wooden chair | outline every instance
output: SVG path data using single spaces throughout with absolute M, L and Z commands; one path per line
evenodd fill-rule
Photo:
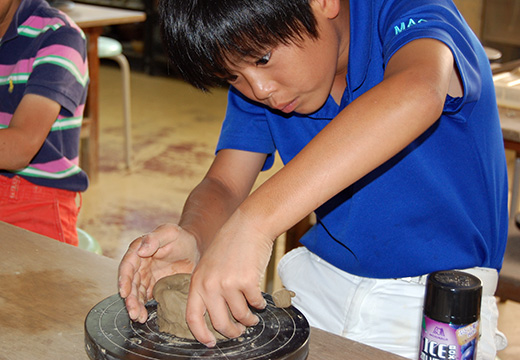
M 308 215 L 298 223 L 286 232 L 285 245 L 285 253 L 286 253 L 302 245 L 300 244 L 299 239 L 313 226 L 312 220 L 312 216 Z
M 516 60 L 503 64 L 498 68 L 493 69 L 494 79 L 497 95 L 497 101 L 500 107 L 500 119 L 505 148 L 515 153 L 515 158 L 511 188 L 512 188 L 510 211 L 510 220 L 508 242 L 504 258 L 503 266 L 499 276 L 499 280 L 496 295 L 501 301 L 512 300 L 520 303 L 520 220 L 518 212 L 518 206 L 520 198 L 520 99 L 516 99 L 510 94 L 514 94 L 515 89 L 508 87 L 508 84 L 502 84 L 502 82 L 507 81 L 511 74 L 516 74 L 520 68 L 520 60 Z
M 516 223 L 511 225 L 509 231 L 508 242 L 505 253 L 502 269 L 499 275 L 499 280 L 496 295 L 500 300 L 502 302 L 509 300 L 520 302 L 520 222 L 520 218 L 517 214 Z

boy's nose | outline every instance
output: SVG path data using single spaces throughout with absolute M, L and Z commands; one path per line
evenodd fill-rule
M 253 92 L 255 96 L 258 100 L 265 100 L 269 98 L 274 91 L 274 83 L 264 78 L 254 78 L 250 83 Z

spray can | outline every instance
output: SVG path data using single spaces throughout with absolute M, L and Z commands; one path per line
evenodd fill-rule
M 428 277 L 424 302 L 422 331 L 419 356 L 419 360 L 435 360 L 439 359 L 460 360 L 476 360 L 476 350 L 479 334 L 479 324 L 482 293 L 482 285 L 480 279 L 465 272 L 451 270 L 453 271 L 442 271 L 431 273 Z

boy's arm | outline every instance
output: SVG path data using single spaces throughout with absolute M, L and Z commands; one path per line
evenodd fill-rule
M 262 271 L 267 263 L 264 254 L 272 245 L 274 239 L 311 212 L 338 193 L 394 156 L 429 128 L 440 117 L 452 77 L 456 75 L 452 53 L 447 46 L 435 40 L 424 39 L 411 42 L 396 52 L 387 66 L 384 81 L 351 103 L 332 121 L 286 166 L 265 182 L 242 203 L 216 236 L 211 247 L 201 259 L 193 275 L 187 312 L 187 320 L 193 333 L 198 340 L 211 346 L 216 342 L 207 330 L 202 315 L 207 310 L 215 328 L 227 336 L 234 337 L 240 335 L 225 310 L 226 303 L 236 319 L 246 325 L 250 325 L 251 313 L 246 304 L 254 306 L 260 303 L 260 290 L 255 280 L 258 272 Z
M 12 118 L 8 128 L 0 130 L 0 152 L 2 155 L 0 158 L 0 169 L 11 170 L 21 169 L 27 166 L 39 150 L 48 135 L 50 130 L 58 115 L 61 107 L 57 102 L 42 96 L 32 94 L 28 94 L 23 97 Z
M 439 41 L 431 39 L 419 39 L 411 42 L 396 52 L 388 64 L 383 81 L 351 103 L 333 120 L 285 167 L 266 182 L 239 207 L 243 212 L 255 217 L 269 236 L 274 238 L 335 195 L 361 178 L 397 154 L 436 122 L 442 113 L 446 95 L 450 92 L 458 96 L 463 92 L 454 65 L 453 55 L 448 47 Z M 275 192 L 279 201 L 271 201 Z
M 250 193 L 255 181 L 263 166 L 267 155 L 259 153 L 228 149 L 219 151 L 206 175 L 199 185 L 191 192 L 184 206 L 179 225 L 196 237 L 199 250 L 203 253 L 211 242 L 215 234 Z

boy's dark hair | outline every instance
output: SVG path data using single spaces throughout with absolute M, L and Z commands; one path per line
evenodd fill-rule
M 159 7 L 163 36 L 170 60 L 185 80 L 201 90 L 207 91 L 209 87 L 221 85 L 231 75 L 228 69 L 229 65 L 245 56 L 260 58 L 277 45 L 283 44 L 296 43 L 306 35 L 318 38 L 317 24 L 310 5 L 310 0 L 162 0 Z

